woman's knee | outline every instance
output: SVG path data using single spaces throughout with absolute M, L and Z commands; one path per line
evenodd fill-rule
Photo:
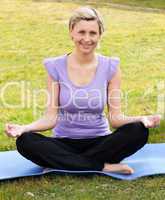
M 138 140 L 138 139 L 142 141 L 144 141 L 144 143 L 146 143 L 148 139 L 149 131 L 149 129 L 145 127 L 143 123 L 141 122 L 132 122 L 134 123 L 129 123 L 121 127 L 125 133 L 126 132 L 128 135 L 132 136 L 133 139 Z
M 133 122 L 135 123 L 130 123 L 130 128 L 135 138 L 138 138 L 144 141 L 145 142 L 147 142 L 149 133 L 149 129 L 145 127 L 143 123 L 141 122 Z
M 149 133 L 149 129 L 145 127 L 143 123 L 141 122 L 136 122 L 135 125 L 136 126 L 135 129 L 137 130 L 137 134 L 139 133 L 143 134 L 141 135 L 144 136 L 148 138 Z
M 16 145 L 18 152 L 19 152 L 21 153 L 26 151 L 31 148 L 31 143 L 33 136 L 34 133 L 29 132 L 25 132 L 27 133 L 24 133 L 16 139 Z

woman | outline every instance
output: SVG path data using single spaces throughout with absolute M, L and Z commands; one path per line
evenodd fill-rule
M 108 57 L 95 53 L 95 50 L 101 38 L 104 28 L 102 20 L 99 14 L 94 8 L 84 7 L 76 10 L 70 19 L 69 24 L 69 32 L 75 47 L 71 53 L 52 58 L 48 58 L 44 60 L 45 67 L 48 72 L 48 88 L 49 100 L 46 111 L 42 118 L 30 124 L 25 125 L 11 124 L 6 124 L 5 132 L 8 136 L 17 138 L 16 143 L 18 151 L 26 158 L 41 166 L 59 169 L 78 170 L 99 170 L 129 174 L 135 172 L 132 168 L 125 164 L 119 163 L 126 157 L 134 153 L 146 144 L 148 137 L 148 128 L 157 126 L 160 122 L 160 115 L 128 117 L 123 115 L 120 108 L 120 90 L 121 74 L 119 66 L 119 59 Z M 54 137 L 47 137 L 37 132 L 47 130 L 53 128 Z M 108 119 L 113 128 L 117 128 L 112 135 L 109 129 Z M 104 115 L 104 107 L 108 104 L 108 118 Z

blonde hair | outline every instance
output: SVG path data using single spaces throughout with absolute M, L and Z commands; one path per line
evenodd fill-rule
M 92 20 L 96 20 L 98 24 L 99 28 L 99 30 L 100 36 L 104 31 L 104 25 L 103 20 L 101 16 L 97 10 L 93 8 L 89 7 L 81 7 L 77 9 L 76 9 L 73 14 L 70 18 L 69 23 L 69 30 L 72 30 L 76 24 L 77 23 L 82 20 L 86 20 L 87 21 Z

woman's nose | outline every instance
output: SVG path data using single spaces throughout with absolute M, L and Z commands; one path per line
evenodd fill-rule
M 86 42 L 90 41 L 90 37 L 89 34 L 86 34 L 84 37 L 84 41 Z

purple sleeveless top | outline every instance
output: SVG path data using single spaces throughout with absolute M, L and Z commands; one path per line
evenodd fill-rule
M 53 137 L 66 137 L 74 139 L 92 138 L 100 136 L 104 136 L 111 133 L 109 126 L 108 120 L 105 115 L 104 110 L 105 106 L 107 103 L 107 89 L 108 83 L 112 78 L 116 71 L 119 63 L 119 58 L 108 57 L 98 54 L 98 63 L 95 75 L 93 79 L 89 84 L 82 86 L 77 86 L 69 79 L 67 71 L 67 54 L 58 57 L 46 58 L 43 63 L 46 69 L 51 76 L 54 80 L 59 82 L 60 87 L 59 100 L 59 112 L 57 122 L 53 130 Z

